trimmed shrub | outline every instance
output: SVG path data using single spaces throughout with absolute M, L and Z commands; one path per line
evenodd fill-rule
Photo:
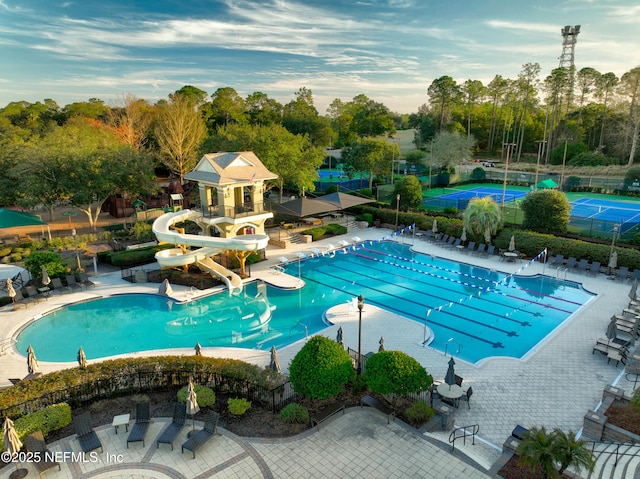
M 199 385 L 194 385 L 194 390 L 196 394 L 197 398 L 197 402 L 200 408 L 211 406 L 215 403 L 216 397 L 214 391 L 210 388 L 205 386 Z M 179 390 L 177 394 L 177 398 L 178 402 L 183 403 L 187 403 L 188 391 L 188 385 Z
M 154 262 L 156 252 L 164 249 L 173 248 L 175 245 L 168 244 L 164 244 L 129 250 L 114 252 L 108 255 L 108 261 L 115 266 L 119 266 L 124 267 Z
M 59 403 L 44 408 L 31 414 L 26 415 L 19 418 L 14 421 L 15 430 L 21 439 L 28 435 L 37 431 L 40 429 L 45 437 L 51 432 L 65 427 L 71 423 L 72 419 L 71 407 L 65 403 Z M 0 437 L 0 448 L 4 451 L 3 437 Z
M 432 378 L 416 359 L 401 351 L 388 350 L 376 353 L 367 359 L 365 379 L 367 386 L 374 392 L 381 394 L 390 394 L 401 396 L 426 390 L 433 382 Z
M 25 262 L 25 266 L 30 272 L 32 277 L 37 278 L 41 277 L 42 273 L 42 266 L 45 266 L 50 277 L 60 277 L 67 273 L 67 266 L 60 254 L 50 251 L 36 251 L 29 255 Z
M 405 414 L 410 421 L 414 425 L 421 425 L 429 421 L 435 414 L 435 410 L 430 406 L 423 401 L 415 401 L 412 405 L 405 410 Z
M 251 408 L 251 402 L 244 398 L 229 398 L 227 402 L 227 406 L 229 411 L 232 415 L 239 416 L 243 415 L 245 412 Z
M 309 423 L 309 415 L 308 410 L 304 407 L 296 403 L 291 403 L 286 406 L 280 412 L 280 416 L 281 420 L 287 423 L 304 424 Z
M 289 369 L 290 373 L 290 381 L 295 391 L 309 398 L 322 399 L 335 396 L 343 390 L 344 385 L 348 383 L 355 375 L 350 355 L 336 342 L 323 336 L 315 336 L 308 341 L 296 355 L 292 361 Z

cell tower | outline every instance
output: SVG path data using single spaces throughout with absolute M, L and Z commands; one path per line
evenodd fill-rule
M 574 62 L 575 46 L 577 42 L 577 37 L 580 32 L 580 25 L 574 26 L 566 26 L 560 30 L 563 38 L 563 47 L 562 54 L 560 57 L 559 67 L 564 67 L 573 70 L 574 68 Z

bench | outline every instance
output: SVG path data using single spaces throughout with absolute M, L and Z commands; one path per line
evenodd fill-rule
M 344 414 L 345 408 L 345 402 L 340 402 L 342 403 L 337 403 L 322 409 L 310 418 L 312 427 L 317 426 L 319 430 L 320 423 L 332 416 L 340 411 Z
M 361 398 L 360 403 L 361 408 L 366 405 L 374 408 L 378 410 L 387 415 L 387 419 L 388 425 L 390 422 L 390 417 L 394 416 L 393 417 L 395 421 L 395 410 L 392 408 L 382 403 L 376 399 L 369 395 L 367 395 Z

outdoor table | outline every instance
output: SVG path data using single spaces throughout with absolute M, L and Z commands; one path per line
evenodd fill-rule
M 456 248 L 461 251 L 462 249 L 463 251 L 466 247 L 464 245 L 460 244 L 461 245 L 457 245 Z
M 461 387 L 455 384 L 451 385 L 444 383 L 437 386 L 437 390 L 438 394 L 444 398 L 453 400 L 457 408 L 458 399 L 463 395 L 463 391 Z
M 46 286 L 45 286 L 37 289 L 39 293 L 41 293 L 45 298 L 49 296 L 50 288 Z
M 513 252 L 504 252 L 503 255 L 507 261 L 514 262 L 515 262 L 515 260 L 518 256 L 518 254 Z
M 624 360 L 619 352 L 611 351 L 610 351 L 607 356 L 608 358 L 607 363 L 608 363 L 612 360 L 616 361 L 616 366 L 622 361 L 624 365 Z
M 301 221 L 307 224 L 314 225 L 312 226 L 322 225 L 322 219 L 313 217 L 308 217 L 306 218 L 301 218 Z
M 125 425 L 127 433 L 128 431 L 128 427 L 130 419 L 130 414 L 128 413 L 126 414 L 118 415 L 114 416 L 112 423 L 112 425 L 115 429 L 115 433 L 118 434 L 118 426 Z

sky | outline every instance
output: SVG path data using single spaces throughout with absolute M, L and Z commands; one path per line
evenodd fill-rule
M 361 93 L 398 113 L 413 113 L 428 101 L 427 90 L 433 80 L 447 74 L 460 84 L 469 79 L 480 80 L 486 85 L 496 75 L 515 79 L 525 63 L 539 63 L 543 80 L 558 65 L 562 49 L 561 28 L 565 25 L 582 25 L 575 49 L 575 68 L 592 67 L 603 73 L 612 72 L 619 76 L 640 64 L 640 4 L 633 0 L 348 0 L 31 0 L 0 0 L 0 108 L 13 101 L 35 102 L 50 98 L 62 106 L 96 97 L 111 106 L 121 105 L 127 93 L 154 102 L 189 84 L 212 94 L 221 87 L 234 87 L 243 98 L 258 90 L 285 104 L 295 98 L 295 92 L 303 86 L 312 91 L 318 113 L 325 115 L 328 106 L 336 97 L 347 102 Z

